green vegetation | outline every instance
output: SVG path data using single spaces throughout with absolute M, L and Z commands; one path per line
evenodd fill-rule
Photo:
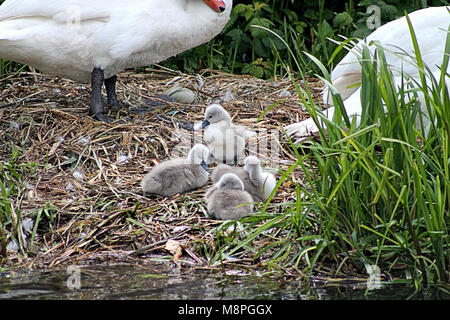
M 12 146 L 12 152 L 11 159 L 6 162 L 0 162 L 0 257 L 6 256 L 7 236 L 9 236 L 9 240 L 14 239 L 20 249 L 23 251 L 25 243 L 23 237 L 24 233 L 22 229 L 22 221 L 23 221 L 20 210 L 17 203 L 15 203 L 13 199 L 19 199 L 23 197 L 26 189 L 26 184 L 25 177 L 33 173 L 36 167 L 36 163 L 20 164 L 18 162 L 19 151 Z M 35 234 L 36 230 L 32 233 Z
M 308 88 L 296 87 L 304 104 L 316 122 L 321 118 L 327 123 L 327 133 L 321 130 L 320 141 L 296 146 L 291 142 L 291 146 L 298 159 L 287 172 L 281 172 L 284 180 L 290 180 L 290 171 L 300 166 L 305 175 L 304 183 L 297 185 L 297 202 L 284 204 L 283 214 L 272 215 L 265 213 L 247 219 L 244 238 L 226 237 L 212 260 L 218 261 L 231 255 L 238 257 L 246 251 L 253 252 L 256 258 L 270 251 L 273 257 L 269 267 L 279 269 L 290 267 L 300 268 L 306 275 L 324 265 L 334 265 L 337 276 L 344 267 L 355 267 L 363 273 L 375 264 L 386 275 L 398 274 L 402 279 L 411 279 L 417 287 L 425 287 L 431 283 L 448 283 L 450 271 L 450 240 L 448 227 L 450 223 L 450 92 L 445 83 L 445 71 L 436 79 L 423 62 L 411 27 L 416 53 L 415 59 L 422 81 L 411 85 L 404 85 L 398 92 L 385 58 L 385 49 L 377 46 L 374 56 L 366 46 L 361 53 L 363 75 L 361 95 L 363 109 L 360 126 L 348 118 L 339 95 L 333 97 L 334 103 L 343 113 L 336 111 L 334 122 L 328 121 L 316 104 Z M 415 124 L 425 122 L 417 100 L 420 93 L 424 96 L 432 125 L 428 132 Z M 272 245 L 263 247 L 252 246 L 254 239 L 274 229 Z M 310 56 L 322 71 L 325 82 L 331 83 L 329 73 L 321 62 Z M 450 56 L 445 56 L 440 70 L 447 70 Z M 450 28 L 446 44 L 446 52 L 450 52 Z
M 247 256 L 250 251 L 254 259 L 270 254 L 269 270 L 297 269 L 302 274 L 310 275 L 324 265 L 333 266 L 334 274 L 340 276 L 345 268 L 356 268 L 361 275 L 372 265 L 379 266 L 383 274 L 412 280 L 417 288 L 431 284 L 448 283 L 450 268 L 449 232 L 450 190 L 450 93 L 444 82 L 445 73 L 436 79 L 423 64 L 418 49 L 416 59 L 423 81 L 396 90 L 384 58 L 384 49 L 379 47 L 373 57 L 366 48 L 361 54 L 364 79 L 362 85 L 363 112 L 360 125 L 350 121 L 345 113 L 336 112 L 335 122 L 327 122 L 328 132 L 320 131 L 320 141 L 300 146 L 289 143 L 298 160 L 282 176 L 278 185 L 291 180 L 290 173 L 300 166 L 306 177 L 302 184 L 291 181 L 296 187 L 296 202 L 281 204 L 280 213 L 266 212 L 267 203 L 257 215 L 242 219 L 244 232 L 224 232 L 233 222 L 226 222 L 215 229 L 217 239 L 214 248 L 201 242 L 200 250 L 213 264 L 231 256 L 237 258 Z M 369 5 L 377 4 L 381 9 L 381 24 L 422 6 L 423 1 L 378 0 L 349 1 L 345 3 L 318 1 L 270 0 L 264 1 L 236 1 L 230 22 L 220 36 L 208 43 L 174 58 L 163 64 L 170 68 L 193 72 L 204 68 L 219 69 L 226 72 L 243 73 L 266 79 L 287 75 L 293 77 L 320 74 L 330 83 L 329 71 L 345 53 L 342 48 L 327 39 L 341 40 L 338 35 L 363 37 L 370 32 L 367 22 Z M 34 164 L 17 164 L 17 151 L 13 150 L 11 160 L 0 163 L 0 248 L 6 248 L 6 234 L 20 242 L 20 214 L 10 197 L 19 194 L 24 182 L 21 177 L 33 169 Z M 313 118 L 324 117 L 308 88 L 296 87 L 304 105 Z M 417 101 L 418 94 L 423 94 L 433 124 L 428 132 L 417 127 L 415 119 L 423 120 Z M 22 66 L 0 60 L 0 75 L 16 71 Z M 53 216 L 53 208 L 39 210 L 37 221 L 44 213 L 50 221 Z M 260 236 L 272 238 L 271 245 L 258 246 Z M 340 96 L 334 96 L 334 105 L 344 110 Z M 446 55 L 441 68 L 446 71 L 450 59 Z M 446 1 L 428 1 L 428 5 L 442 5 Z M 450 34 L 447 40 L 447 52 L 450 52 Z M 383 102 L 387 112 L 383 112 Z
M 380 10 L 380 25 L 403 15 L 405 11 L 410 12 L 424 7 L 424 2 L 416 0 L 412 1 L 398 0 L 329 1 L 321 0 L 317 1 L 281 0 L 251 1 L 239 0 L 235 2 L 230 21 L 221 34 L 209 43 L 184 53 L 164 63 L 167 67 L 195 72 L 203 68 L 208 68 L 232 73 L 247 74 L 267 79 L 282 75 L 286 72 L 282 64 L 287 64 L 294 71 L 301 71 L 311 74 L 318 71 L 317 66 L 303 55 L 303 51 L 309 52 L 324 63 L 328 62 L 337 45 L 327 39 L 342 40 L 339 36 L 364 38 L 375 28 L 374 13 L 369 7 L 376 4 Z M 295 64 L 285 45 L 276 37 L 260 29 L 252 27 L 256 25 L 269 29 L 283 38 L 294 52 L 299 62 L 299 67 Z M 428 6 L 444 5 L 446 1 L 439 0 L 427 1 Z M 343 56 L 337 56 L 336 63 Z

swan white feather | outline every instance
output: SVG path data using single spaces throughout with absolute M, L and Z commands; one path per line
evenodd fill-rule
M 232 0 L 129 0 L 125 3 L 120 0 L 6 0 L 0 7 L 0 58 L 15 61 L 32 66 L 47 74 L 62 76 L 80 82 L 91 82 L 92 88 L 90 114 L 99 120 L 109 122 L 113 121 L 104 114 L 101 90 L 105 83 L 108 104 L 115 110 L 120 108 L 115 91 L 116 75 L 123 70 L 130 68 L 151 65 L 165 60 L 180 53 L 209 41 L 219 33 L 228 21 L 232 6 Z
M 361 115 L 360 86 L 362 71 L 359 60 L 362 43 L 368 44 L 373 41 L 378 41 L 386 50 L 386 60 L 392 69 L 395 83 L 400 86 L 402 77 L 401 70 L 415 80 L 420 81 L 417 67 L 410 58 L 405 57 L 404 52 L 414 57 L 414 48 L 406 18 L 402 17 L 380 27 L 350 50 L 347 54 L 332 71 L 331 78 L 333 85 L 341 95 L 348 115 L 357 117 Z M 409 14 L 419 45 L 420 51 L 425 64 L 430 68 L 433 75 L 438 79 L 440 75 L 439 68 L 442 64 L 445 51 L 445 45 L 450 19 L 449 8 L 445 7 L 432 7 L 416 11 Z M 289 125 L 284 128 L 289 136 L 301 141 L 320 130 L 311 118 L 310 118 L 303 121 Z M 323 101 L 327 104 L 333 105 L 328 88 L 324 88 Z M 331 122 L 334 112 L 334 107 L 329 107 L 325 113 L 327 117 Z M 372 54 L 376 48 L 375 44 L 368 46 Z M 450 87 L 450 78 L 446 76 L 446 84 Z M 450 73 L 450 63 L 446 71 Z M 320 124 L 325 128 L 325 124 Z
M 93 68 L 103 69 L 106 79 L 127 68 L 154 64 L 208 41 L 218 34 L 228 21 L 232 3 L 232 0 L 225 0 L 226 10 L 221 13 L 216 13 L 201 0 L 127 0 L 126 5 L 120 0 L 45 0 L 6 0 L 0 7 L 0 57 L 33 66 L 46 73 L 66 77 L 79 82 L 89 82 Z

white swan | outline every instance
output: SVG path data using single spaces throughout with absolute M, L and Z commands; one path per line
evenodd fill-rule
M 419 45 L 420 51 L 425 64 L 429 67 L 435 78 L 439 79 L 441 72 L 439 68 L 442 64 L 445 51 L 445 46 L 450 18 L 449 8 L 445 7 L 432 7 L 416 11 L 409 14 Z M 378 41 L 386 49 L 386 56 L 387 62 L 392 68 L 395 83 L 400 86 L 402 77 L 400 71 L 403 67 L 403 72 L 420 83 L 419 72 L 417 68 L 402 51 L 414 57 L 414 48 L 406 18 L 402 17 L 380 27 L 367 37 L 365 41 L 368 45 L 372 41 Z M 345 56 L 333 70 L 331 74 L 331 79 L 334 86 L 338 91 L 344 101 L 345 108 L 349 117 L 360 116 L 362 110 L 360 96 L 360 84 L 362 77 L 362 70 L 359 61 L 361 46 L 361 41 Z M 284 128 L 289 136 L 296 139 L 296 143 L 303 140 L 319 130 L 313 119 L 310 118 L 301 122 L 289 125 Z M 323 99 L 325 103 L 333 104 L 326 88 L 323 93 Z M 331 107 L 326 110 L 327 118 L 332 121 L 335 107 Z M 446 85 L 450 87 L 450 79 L 447 75 L 446 80 Z M 426 108 L 422 102 L 422 111 L 427 114 Z M 373 53 L 376 47 L 372 45 L 369 47 Z M 450 73 L 450 63 L 446 73 Z M 326 128 L 325 124 L 321 123 L 322 128 Z M 429 122 L 424 124 L 429 127 Z
M 173 159 L 162 162 L 154 167 L 144 178 L 141 184 L 144 193 L 155 194 L 168 197 L 202 187 L 207 183 L 209 176 L 209 169 L 206 163 L 209 156 L 209 151 L 207 147 L 201 144 L 195 144 L 186 158 Z
M 101 89 L 104 82 L 107 92 L 108 104 L 113 108 L 120 108 L 115 93 L 116 75 L 123 69 L 154 64 L 194 47 L 209 41 L 221 31 L 229 19 L 233 0 L 129 0 L 125 2 L 120 0 L 7 0 L 0 7 L 0 57 L 32 66 L 45 73 L 62 76 L 80 82 L 92 82 L 92 91 L 90 113 L 100 120 L 111 121 L 103 113 Z
M 213 104 L 206 108 L 205 113 L 205 117 L 201 127 L 205 129 L 203 138 L 210 151 L 212 158 L 219 162 L 233 163 L 237 158 L 243 154 L 247 137 L 248 138 L 257 134 L 253 131 L 249 130 L 242 126 L 236 125 L 232 123 L 231 118 L 227 111 L 220 105 Z M 196 125 L 195 130 L 198 130 L 198 125 Z

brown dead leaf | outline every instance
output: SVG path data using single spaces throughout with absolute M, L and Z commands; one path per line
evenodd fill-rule
M 174 259 L 178 259 L 177 260 L 181 258 L 183 252 L 183 248 L 182 244 L 178 241 L 174 240 L 168 240 L 165 246 L 165 249 L 171 253 L 173 255 Z

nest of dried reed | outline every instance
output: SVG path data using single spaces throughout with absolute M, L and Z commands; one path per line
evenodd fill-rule
M 0 79 L 0 162 L 9 161 L 13 145 L 20 150 L 19 163 L 37 163 L 36 172 L 25 177 L 18 196 L 12 199 L 15 210 L 23 217 L 36 217 L 36 211 L 46 207 L 52 218 L 42 215 L 33 243 L 28 243 L 26 258 L 22 252 L 9 252 L 4 265 L 22 264 L 31 267 L 50 267 L 67 263 L 84 263 L 98 259 L 105 260 L 138 259 L 154 254 L 172 254 L 178 259 L 182 256 L 198 266 L 207 266 L 209 261 L 198 251 L 198 242 L 214 247 L 214 234 L 209 231 L 220 223 L 207 217 L 203 196 L 210 184 L 199 190 L 171 198 L 147 197 L 142 194 L 140 183 L 147 170 L 162 161 L 173 156 L 173 150 L 181 146 L 182 153 L 188 150 L 193 141 L 192 137 L 178 128 L 172 118 L 188 121 L 202 120 L 204 108 L 213 102 L 219 102 L 227 109 L 235 122 L 272 135 L 270 145 L 277 146 L 279 170 L 285 170 L 296 159 L 280 132 L 281 126 L 303 120 L 308 115 L 302 110 L 299 97 L 291 80 L 265 81 L 245 75 L 232 75 L 204 69 L 197 77 L 162 69 L 152 69 L 143 73 L 125 72 L 120 74 L 117 86 L 118 97 L 125 107 L 136 108 L 160 100 L 156 97 L 175 83 L 194 91 L 198 97 L 196 104 L 186 105 L 171 102 L 154 106 L 146 113 L 130 113 L 126 108 L 115 116 L 127 121 L 108 124 L 93 120 L 89 115 L 90 88 L 68 80 L 35 73 L 24 73 Z M 292 179 L 281 186 L 268 208 L 268 213 L 282 210 L 279 204 L 295 200 L 295 188 L 292 183 L 302 181 L 301 171 L 291 173 Z M 309 88 L 319 98 L 322 85 L 318 79 L 308 79 Z M 260 154 L 263 164 L 269 163 L 274 155 Z M 257 120 L 268 107 L 272 107 L 259 121 Z M 170 249 L 169 243 L 178 247 L 179 251 Z

